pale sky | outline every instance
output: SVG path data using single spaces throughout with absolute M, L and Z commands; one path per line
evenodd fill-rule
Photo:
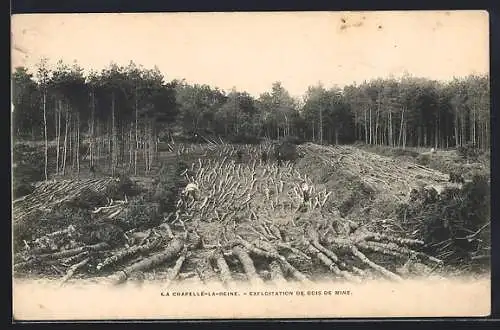
M 228 90 L 234 86 L 255 96 L 270 89 L 273 82 L 279 80 L 292 95 L 301 96 L 309 86 L 321 81 L 325 86 L 343 85 L 379 77 L 400 76 L 406 71 L 412 75 L 442 80 L 474 73 L 489 73 L 489 34 L 488 15 L 486 11 L 414 11 L 410 12 L 299 12 L 265 13 L 159 13 L 133 14 L 36 14 L 14 15 L 12 19 L 12 67 L 24 65 L 32 70 L 41 57 L 48 57 L 53 65 L 61 58 L 70 65 L 75 59 L 83 68 L 101 70 L 112 61 L 126 65 L 131 60 L 147 68 L 157 65 L 168 80 L 185 78 L 190 83 L 206 84 Z

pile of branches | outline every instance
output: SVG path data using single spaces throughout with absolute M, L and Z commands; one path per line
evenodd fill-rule
M 14 248 L 16 249 L 20 247 L 23 240 L 30 240 L 38 235 L 57 230 L 74 221 L 78 221 L 85 224 L 90 217 L 90 208 L 106 203 L 110 199 L 107 200 L 104 193 L 112 186 L 117 184 L 116 179 L 112 178 L 94 178 L 96 179 L 74 180 L 52 180 L 40 182 L 35 187 L 33 192 L 13 201 L 13 207 L 12 211 L 13 219 Z
M 156 185 L 176 196 L 139 195 L 142 191 L 126 177 L 77 180 L 61 180 L 47 181 L 40 184 L 35 192 L 16 202 L 14 210 L 15 238 L 16 242 L 14 262 L 14 270 L 17 274 L 34 273 L 46 275 L 62 276 L 62 284 L 79 271 L 87 275 L 96 275 L 114 271 L 125 262 L 143 261 L 144 256 L 159 251 L 174 238 L 172 232 L 161 225 L 163 221 L 162 211 L 169 211 L 169 200 L 175 204 L 183 176 L 188 176 L 187 165 L 178 162 L 163 170 Z M 152 261 L 152 265 L 161 263 L 161 257 L 159 261 Z M 178 246 L 180 240 L 176 240 L 173 247 Z M 139 269 L 151 267 L 147 264 Z
M 115 206 L 116 201 L 92 210 L 89 225 L 79 227 L 73 225 L 26 242 L 25 250 L 16 254 L 14 269 L 18 271 L 39 269 L 62 277 L 62 284 L 78 272 L 94 276 L 105 276 L 113 283 L 122 283 L 128 279 L 143 278 L 152 270 L 166 270 L 166 285 L 192 276 L 202 282 L 215 277 L 226 286 L 241 280 L 257 285 L 265 282 L 282 283 L 289 281 L 309 282 L 327 278 L 361 282 L 365 278 L 381 277 L 396 280 L 415 275 L 427 275 L 443 264 L 441 260 L 424 251 L 424 241 L 387 230 L 373 222 L 357 223 L 342 216 L 340 211 L 331 205 L 332 192 L 316 186 L 315 181 L 300 171 L 291 161 L 266 162 L 260 156 L 263 151 L 271 151 L 273 146 L 233 146 L 222 144 L 198 150 L 210 156 L 188 164 L 177 163 L 166 166 L 156 186 L 160 192 L 156 197 L 146 196 L 125 202 L 123 208 Z M 184 193 L 181 188 L 187 182 L 196 187 L 193 193 Z M 245 161 L 236 161 L 239 156 L 245 157 Z
M 132 195 L 138 194 L 130 182 L 122 178 L 92 178 L 80 180 L 55 180 L 40 182 L 32 193 L 14 201 L 13 206 L 13 212 L 14 252 L 23 249 L 31 249 L 31 243 L 44 236 L 59 231 L 68 226 L 72 226 L 84 233 L 92 230 L 86 226 L 92 225 L 100 221 L 105 220 L 109 222 L 117 220 L 131 219 L 125 215 L 133 210 L 134 203 L 129 203 L 127 194 Z M 154 208 L 148 207 L 148 211 Z M 116 198 L 121 196 L 122 200 Z
M 185 228 L 186 232 L 199 238 L 199 246 L 212 250 L 210 258 L 214 268 L 225 284 L 241 277 L 237 275 L 242 273 L 248 282 L 257 284 L 267 280 L 276 281 L 295 280 L 308 282 L 316 278 L 319 266 L 320 273 L 329 272 L 331 277 L 346 280 L 360 281 L 364 277 L 381 276 L 394 280 L 399 280 L 413 271 L 417 273 L 428 272 L 442 262 L 420 251 L 424 242 L 375 231 L 365 226 L 359 226 L 341 217 L 339 213 L 323 208 L 331 193 L 325 190 L 315 191 L 312 180 L 296 170 L 291 162 L 284 162 L 281 166 L 276 163 L 265 163 L 256 158 L 246 163 L 239 163 L 221 154 L 218 158 L 201 161 L 193 165 L 194 179 L 200 190 L 199 194 L 186 199 L 178 212 L 168 220 L 170 225 Z M 254 150 L 249 154 L 258 155 L 258 151 Z M 383 265 L 377 259 L 386 260 Z M 418 263 L 421 267 L 410 267 Z
M 430 187 L 413 190 L 410 202 L 402 205 L 399 214 L 402 224 L 420 238 L 426 241 L 425 251 L 434 254 L 449 264 L 464 270 L 478 270 L 490 267 L 491 246 L 490 233 L 490 185 L 488 176 L 475 175 L 471 182 L 467 182 L 461 186 L 452 186 L 445 188 L 441 193 Z

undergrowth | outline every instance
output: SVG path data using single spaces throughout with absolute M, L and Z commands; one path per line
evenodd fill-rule
M 488 267 L 490 263 L 490 189 L 489 177 L 482 175 L 475 175 L 471 182 L 466 183 L 461 187 L 447 187 L 439 194 L 433 189 L 414 190 L 409 203 L 402 205 L 399 211 L 399 221 L 410 231 L 414 231 L 418 237 L 427 243 L 426 252 L 444 260 L 448 264 L 459 267 L 468 267 L 472 269 L 483 269 Z

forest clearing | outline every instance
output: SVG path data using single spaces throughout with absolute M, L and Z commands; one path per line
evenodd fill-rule
M 11 119 L 12 291 L 13 321 L 72 320 L 137 320 L 317 318 L 452 317 L 477 317 L 495 314 L 491 296 L 491 171 L 492 125 L 488 11 L 418 11 L 226 12 L 40 14 L 12 15 Z
M 447 82 L 411 77 L 381 79 L 327 90 L 322 85 L 310 86 L 302 99 L 293 98 L 279 81 L 272 84 L 272 89 L 256 98 L 233 88 L 229 94 L 218 88 L 175 80 L 167 81 L 158 68 L 148 70 L 131 62 L 127 67 L 113 64 L 99 72 L 86 73 L 76 62 L 71 67 L 60 60 L 52 71 L 42 59 L 34 75 L 21 66 L 13 73 L 13 235 L 15 277 L 53 278 L 62 283 L 83 278 L 95 278 L 117 284 L 135 280 L 161 280 L 166 284 L 190 282 L 251 283 L 317 282 L 326 279 L 359 282 L 373 277 L 397 281 L 417 276 L 442 276 L 488 272 L 490 259 L 489 76 L 472 75 Z
M 327 279 L 359 283 L 366 279 L 386 279 L 398 281 L 421 276 L 445 276 L 489 272 L 490 245 L 489 220 L 489 159 L 463 162 L 464 182 L 451 182 L 448 172 L 421 165 L 421 153 L 399 151 L 403 155 L 384 156 L 357 145 L 326 146 L 312 143 L 295 144 L 284 141 L 280 144 L 268 142 L 257 145 L 219 143 L 171 145 L 168 151 L 160 151 L 148 174 L 114 176 L 91 172 L 83 164 L 79 174 L 71 173 L 37 183 L 33 192 L 13 201 L 14 251 L 14 273 L 16 278 L 51 278 L 64 283 L 86 278 L 117 284 L 129 281 L 162 281 L 164 285 L 219 282 L 227 286 L 239 283 L 259 284 L 312 283 Z M 425 154 L 427 159 L 448 159 L 456 166 L 455 151 Z M 191 184 L 194 191 L 184 189 Z

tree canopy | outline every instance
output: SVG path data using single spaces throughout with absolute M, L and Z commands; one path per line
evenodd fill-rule
M 76 62 L 69 66 L 60 60 L 54 70 L 47 69 L 46 60 L 40 63 L 37 72 L 33 73 L 22 67 L 17 67 L 12 75 L 13 104 L 15 109 L 13 119 L 14 131 L 17 138 L 41 139 L 44 135 L 42 96 L 46 94 L 47 137 L 52 140 L 66 124 L 59 124 L 57 114 L 62 111 L 78 119 L 77 125 L 83 136 L 105 134 L 111 127 L 123 133 L 133 128 L 137 130 L 147 123 L 155 136 L 168 129 L 186 134 L 196 132 L 228 139 L 237 136 L 277 139 L 286 136 L 295 136 L 320 143 L 350 143 L 358 140 L 370 144 L 404 147 L 409 146 L 455 147 L 471 143 L 483 149 L 490 149 L 490 132 L 489 77 L 485 75 L 472 75 L 446 81 L 438 81 L 406 75 L 399 78 L 374 79 L 342 87 L 326 88 L 320 83 L 309 87 L 300 100 L 293 98 L 279 80 L 257 98 L 235 88 L 227 93 L 219 88 L 202 84 L 191 84 L 176 80 L 168 81 L 158 68 L 147 69 L 132 62 L 126 67 L 112 63 L 102 71 L 85 74 Z

